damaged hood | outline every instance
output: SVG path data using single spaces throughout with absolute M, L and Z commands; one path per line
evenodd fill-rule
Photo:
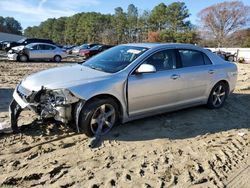
M 25 46 L 21 45 L 21 46 L 12 47 L 11 49 L 18 52 L 24 49 Z
M 54 68 L 35 73 L 27 77 L 22 81 L 21 85 L 25 88 L 31 91 L 39 91 L 42 87 L 42 86 L 48 89 L 63 89 L 68 88 L 79 85 L 83 85 L 89 83 L 100 80 L 104 80 L 110 76 L 111 74 L 92 69 L 88 67 L 82 65 L 76 64 L 78 65 L 74 65 Z

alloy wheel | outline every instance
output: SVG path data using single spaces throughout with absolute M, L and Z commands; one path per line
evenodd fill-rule
M 213 104 L 215 107 L 219 107 L 224 102 L 226 95 L 226 90 L 224 86 L 222 85 L 218 85 L 214 90 L 213 95 L 212 93 L 213 99 Z
M 110 104 L 103 104 L 97 108 L 94 112 L 90 121 L 90 126 L 91 130 L 95 135 L 97 132 L 97 131 L 102 135 L 108 132 L 112 128 L 115 123 L 116 115 L 115 108 Z

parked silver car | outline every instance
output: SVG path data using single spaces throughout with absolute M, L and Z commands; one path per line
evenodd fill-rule
M 206 104 L 210 108 L 220 108 L 224 103 L 229 94 L 234 90 L 237 78 L 237 68 L 235 64 L 225 61 L 208 50 L 193 45 L 185 44 L 149 44 L 130 44 L 120 45 L 110 49 L 86 61 L 85 63 L 46 70 L 26 77 L 16 88 L 13 95 L 14 99 L 10 106 L 11 121 L 13 130 L 18 131 L 17 118 L 22 110 L 27 108 L 37 113 L 43 118 L 52 118 L 67 123 L 73 119 L 79 132 L 83 132 L 90 137 L 96 134 L 105 134 L 118 122 L 123 123 L 132 120 L 161 113 L 193 106 Z
M 60 62 L 62 59 L 67 57 L 66 50 L 60 48 L 55 45 L 51 44 L 43 43 L 32 43 L 25 46 L 21 46 L 13 47 L 8 53 L 8 59 L 11 60 L 25 62 L 31 60 L 52 60 L 56 62 Z

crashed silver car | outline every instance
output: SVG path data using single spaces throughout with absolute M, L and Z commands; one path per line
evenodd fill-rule
M 114 47 L 86 61 L 85 63 L 50 69 L 33 74 L 25 78 L 16 88 L 13 95 L 14 99 L 10 106 L 11 123 L 13 131 L 18 131 L 17 119 L 20 113 L 24 109 L 29 109 L 37 113 L 42 119 L 51 118 L 64 123 L 74 122 L 76 126 L 77 131 L 82 132 L 91 137 L 97 134 L 105 134 L 118 122 L 122 123 L 152 115 L 180 109 L 193 106 L 206 104 L 210 108 L 218 108 L 222 107 L 227 97 L 235 88 L 237 77 L 237 68 L 235 64 L 225 61 L 215 54 L 205 49 L 189 44 L 154 44 L 144 43 L 142 44 L 127 44 Z

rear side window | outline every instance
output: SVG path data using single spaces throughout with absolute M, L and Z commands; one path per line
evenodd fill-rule
M 179 52 L 183 68 L 184 67 L 188 67 L 204 65 L 205 63 L 204 64 L 203 54 L 201 52 L 192 50 L 179 50 Z
M 46 45 L 39 45 L 41 46 L 41 50 L 54 50 L 56 48 L 54 46 Z

